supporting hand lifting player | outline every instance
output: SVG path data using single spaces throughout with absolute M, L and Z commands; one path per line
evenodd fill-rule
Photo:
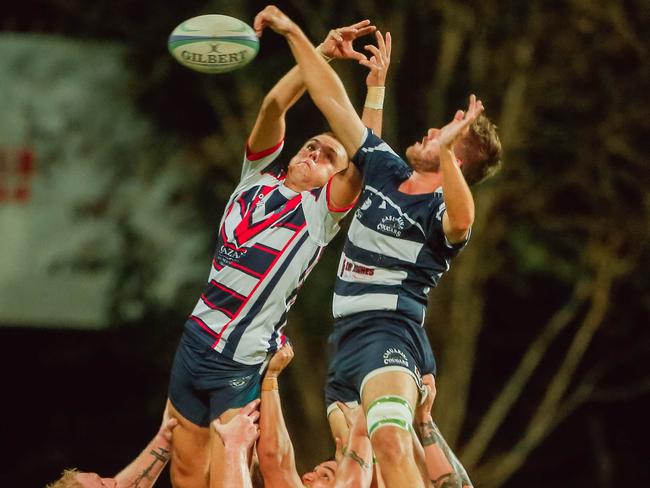
M 340 81 L 333 70 L 315 54 L 312 45 L 297 25 L 275 7 L 269 6 L 255 18 L 256 32 L 267 26 L 285 37 L 302 71 L 308 91 L 353 162 L 348 171 L 363 171 L 364 190 L 348 235 L 337 278 L 333 307 L 337 323 L 331 341 L 334 348 L 326 392 L 327 402 L 361 400 L 366 415 L 373 448 L 387 487 L 423 487 L 428 484 L 415 462 L 411 435 L 413 412 L 422 391 L 421 373 L 435 373 L 435 362 L 423 327 L 428 292 L 448 268 L 450 261 L 467 242 L 474 217 L 474 202 L 468 186 L 490 176 L 498 166 L 501 150 L 494 126 L 481 114 L 484 105 L 472 95 L 466 112 L 458 111 L 451 122 L 440 129 L 429 128 L 422 140 L 407 148 L 406 154 L 410 167 L 383 141 L 366 129 L 354 110 Z
M 223 470 L 220 474 L 224 486 L 243 488 L 253 488 L 250 471 L 249 453 L 260 434 L 259 427 L 257 423 L 260 413 L 258 409 L 260 401 L 258 399 L 251 402 L 240 410 L 230 421 L 224 424 L 219 419 L 215 419 L 212 423 L 213 428 L 219 435 L 224 445 L 223 454 Z
M 260 427 L 261 432 L 258 447 L 258 454 L 266 488 L 327 488 L 342 487 L 369 488 L 372 478 L 372 454 L 362 409 L 349 412 L 344 405 L 340 406 L 346 414 L 350 428 L 350 434 L 347 443 L 346 455 L 339 462 L 332 460 L 321 463 L 312 471 L 299 476 L 296 469 L 294 449 L 285 424 L 278 388 L 278 377 L 293 358 L 293 351 L 290 344 L 285 344 L 272 358 L 262 384 Z
M 423 451 L 417 454 L 425 459 L 427 477 L 436 488 L 449 487 L 458 487 L 469 488 L 473 486 L 465 469 L 448 445 L 431 417 L 431 409 L 436 395 L 435 380 L 432 374 L 426 374 L 422 380 L 428 391 L 425 401 L 416 408 L 415 423 L 420 442 L 414 442 L 414 449 Z

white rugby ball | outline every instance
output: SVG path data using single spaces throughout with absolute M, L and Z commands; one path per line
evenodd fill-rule
M 239 19 L 224 15 L 211 14 L 194 17 L 184 21 L 175 28 L 168 39 L 168 48 L 173 57 L 183 65 L 191 69 L 204 73 L 225 73 L 243 67 L 253 60 L 259 49 L 259 40 L 251 27 Z

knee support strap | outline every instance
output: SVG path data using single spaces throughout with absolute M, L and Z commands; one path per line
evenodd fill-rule
M 413 415 L 409 402 L 403 397 L 395 395 L 387 395 L 376 398 L 370 405 L 367 412 L 367 423 L 368 435 L 370 436 L 381 427 L 390 426 L 397 427 L 410 432 L 412 427 Z

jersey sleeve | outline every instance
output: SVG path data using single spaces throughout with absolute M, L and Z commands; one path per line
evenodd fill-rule
M 405 161 L 384 141 L 373 133 L 371 129 L 367 128 L 362 144 L 353 157 L 352 161 L 363 174 L 365 180 L 372 179 L 378 175 L 386 175 L 387 173 L 402 172 L 408 173 L 410 170 Z
M 303 192 L 302 196 L 303 206 L 305 217 L 308 227 L 309 234 L 316 243 L 323 246 L 329 243 L 340 229 L 339 222 L 354 206 L 356 202 L 346 207 L 335 207 L 332 203 L 330 197 L 330 190 L 332 179 L 330 179 L 325 186 L 315 190 Z
M 428 241 L 432 249 L 443 257 L 447 259 L 455 257 L 467 244 L 471 235 L 471 228 L 465 241 L 457 243 L 450 243 L 444 232 L 442 221 L 443 216 L 446 211 L 446 206 L 441 193 L 437 195 L 436 200 L 433 204 L 433 212 L 431 222 L 431 230 Z
M 253 153 L 247 145 L 242 166 L 241 180 L 242 182 L 262 175 L 272 164 L 280 154 L 284 146 L 284 140 L 280 140 L 276 145 L 265 150 Z

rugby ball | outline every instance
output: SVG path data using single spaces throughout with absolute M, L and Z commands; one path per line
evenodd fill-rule
M 184 21 L 173 30 L 168 40 L 168 48 L 173 57 L 183 65 L 193 70 L 205 73 L 225 73 L 243 67 L 253 60 L 259 49 L 259 40 L 251 27 L 239 19 L 224 15 L 211 14 L 194 17 Z

